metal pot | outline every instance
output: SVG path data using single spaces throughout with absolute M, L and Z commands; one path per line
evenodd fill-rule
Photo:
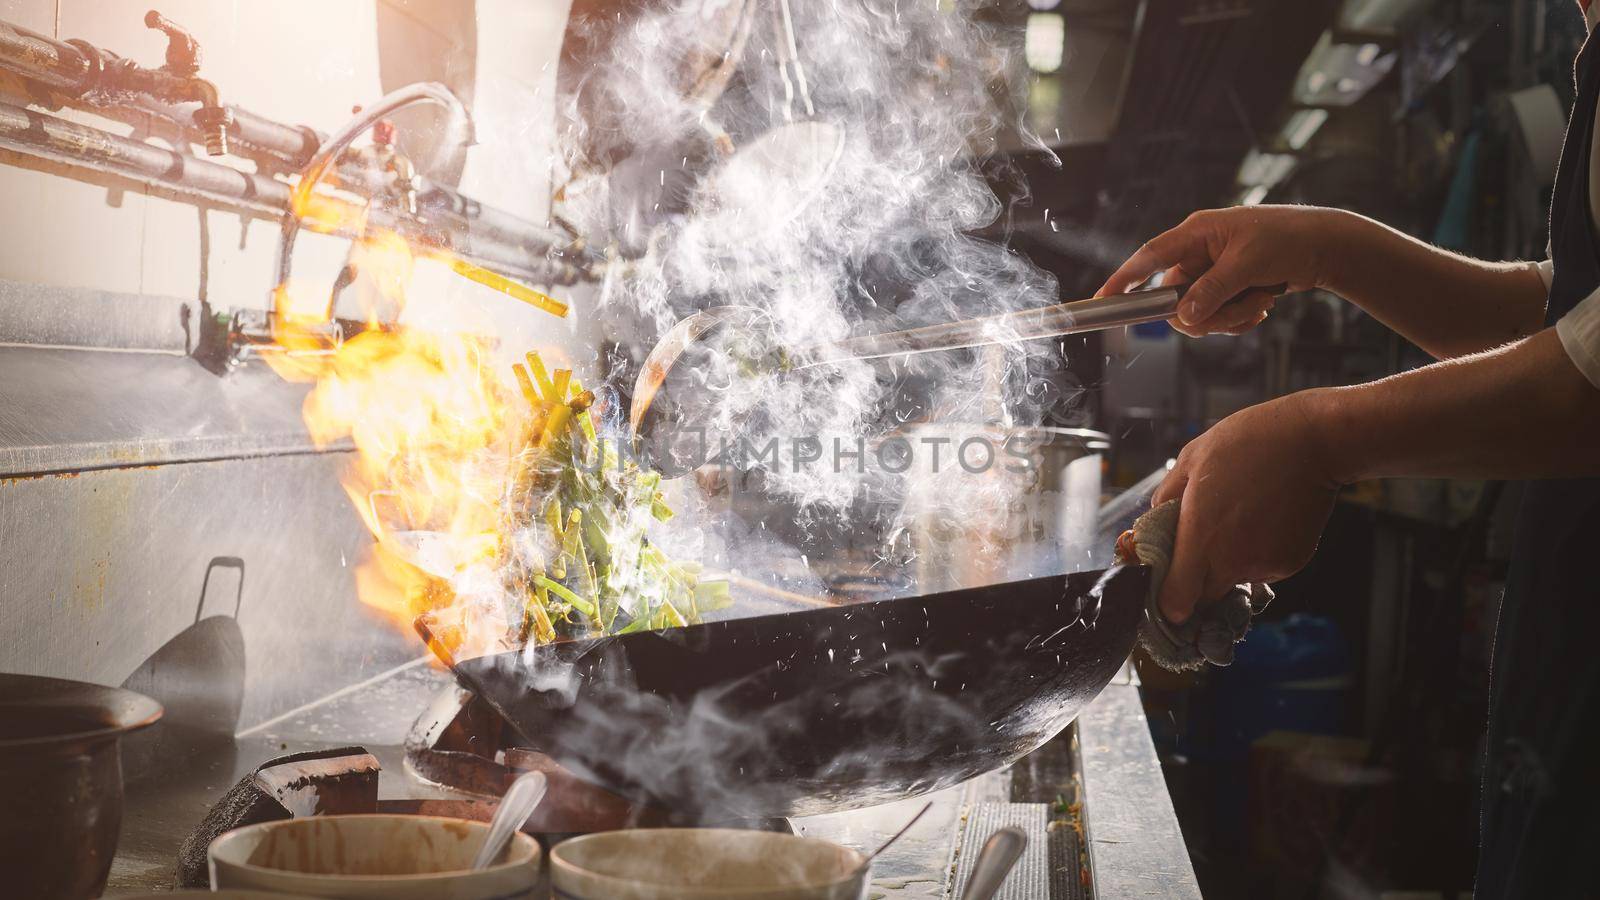
M 907 459 L 914 474 L 903 515 L 917 585 L 922 592 L 949 591 L 1091 568 L 1101 488 L 1101 453 L 1110 443 L 1107 435 L 1086 429 L 921 422 L 903 429 L 902 436 L 914 449 Z
M 883 469 L 905 473 L 903 490 L 861 493 L 842 517 L 806 518 L 790 500 L 769 490 L 762 470 L 742 471 L 732 464 L 712 462 L 695 472 L 714 512 L 741 523 L 735 532 L 755 528 L 792 547 L 839 593 L 859 599 L 964 589 L 1108 565 L 1095 553 L 1101 541 L 1096 524 L 1102 485 L 1102 452 L 1110 445 L 1107 434 L 1085 429 L 1041 426 L 1027 427 L 956 423 L 915 423 L 867 445 L 866 451 Z M 729 565 L 751 564 L 747 559 L 730 561 Z
M 106 883 L 118 839 L 123 803 L 123 787 L 119 737 L 155 722 L 163 712 L 159 703 L 133 691 L 59 679 L 16 674 L 0 674 L 0 868 L 10 895 L 24 897 L 79 898 L 98 897 Z

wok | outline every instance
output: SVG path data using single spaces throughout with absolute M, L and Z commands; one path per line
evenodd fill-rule
M 465 660 L 446 660 L 463 686 L 493 706 L 524 739 L 581 776 L 637 801 L 662 805 L 687 822 L 739 817 L 806 816 L 881 804 L 954 785 L 1012 763 L 1054 737 L 1104 688 L 1131 652 L 1151 574 L 1140 565 L 917 596 L 731 620 L 667 630 L 543 645 Z

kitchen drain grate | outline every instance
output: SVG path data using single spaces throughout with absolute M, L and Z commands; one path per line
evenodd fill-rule
M 1014 803 L 981 802 L 970 805 L 957 862 L 954 897 L 960 897 L 965 890 L 972 866 L 985 840 L 997 829 L 1009 826 L 1019 827 L 1027 834 L 1028 844 L 996 896 L 996 900 L 1039 900 L 1052 897 L 1049 876 L 1048 805 L 1043 803 Z

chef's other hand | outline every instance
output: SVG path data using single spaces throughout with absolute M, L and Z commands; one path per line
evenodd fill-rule
M 1096 296 L 1127 292 L 1157 273 L 1166 272 L 1165 284 L 1192 283 L 1171 325 L 1192 338 L 1214 333 L 1242 334 L 1262 322 L 1277 299 L 1268 291 L 1249 289 L 1286 284 L 1290 292 L 1325 286 L 1325 257 L 1340 245 L 1331 235 L 1340 219 L 1336 210 L 1301 206 L 1253 206 L 1196 212 L 1177 226 L 1146 242 L 1108 279 Z M 1243 294 L 1237 302 L 1228 305 L 1228 300 Z
M 1322 394 L 1312 390 L 1274 400 L 1234 413 L 1186 446 L 1152 498 L 1152 506 L 1181 496 L 1180 520 L 1171 564 L 1157 601 L 1164 615 L 1175 624 L 1186 621 L 1199 603 L 1220 598 L 1234 585 L 1253 582 L 1272 583 L 1296 573 L 1312 558 L 1339 488 L 1323 458 L 1314 415 Z

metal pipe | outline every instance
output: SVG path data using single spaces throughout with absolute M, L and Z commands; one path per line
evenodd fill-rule
M 208 156 L 223 156 L 228 154 L 228 133 L 232 118 L 231 109 L 222 105 L 217 88 L 212 82 L 193 75 L 179 75 L 168 71 L 146 69 L 125 59 L 113 59 L 105 63 L 104 88 L 110 91 L 130 90 L 143 95 L 174 101 L 197 101 L 199 105 L 193 112 L 192 122 L 202 135 Z
M 321 143 L 322 136 L 308 126 L 294 126 L 282 124 L 235 106 L 229 106 L 234 118 L 229 134 L 250 145 L 282 156 L 297 166 L 304 165 Z
M 231 109 L 222 105 L 215 84 L 198 77 L 198 45 L 186 31 L 152 10 L 144 19 L 147 26 L 163 32 L 169 40 L 168 68 L 150 69 L 82 41 L 64 42 L 0 21 L 0 66 L 35 82 L 78 99 L 99 91 L 114 95 L 126 91 L 174 101 L 199 101 L 191 120 L 202 133 L 209 156 L 226 155 L 228 131 L 232 120 Z
M 182 101 L 171 92 L 189 90 L 176 75 L 141 69 L 152 81 L 138 92 L 103 92 L 105 68 L 125 68 L 126 61 L 82 41 L 62 42 L 0 20 L 0 67 L 53 90 L 102 115 L 127 107 L 155 114 L 196 136 L 210 148 L 216 143 L 215 128 L 203 128 L 196 116 L 209 108 L 202 103 Z M 602 261 L 599 255 L 566 232 L 537 224 L 482 204 L 444 186 L 432 184 L 420 199 L 425 217 L 445 223 L 456 235 L 452 243 L 459 249 L 470 243 L 480 260 L 508 273 L 544 272 L 555 283 L 570 284 L 584 277 L 587 268 Z M 306 169 L 325 139 L 314 128 L 283 124 L 236 106 L 221 106 L 207 114 L 224 122 L 227 138 L 272 157 L 266 161 L 299 170 Z M 286 209 L 249 201 L 257 190 L 279 183 L 263 176 L 246 185 L 228 173 L 200 170 L 200 182 L 219 182 L 220 194 L 201 188 L 207 198 L 279 216 Z M 125 146 L 119 151 L 149 168 L 183 171 L 186 159 L 175 155 L 162 160 Z M 349 164 L 339 171 L 341 183 L 376 190 L 371 173 Z M 93 129 L 83 134 L 92 146 L 101 146 L 104 133 Z M 446 89 L 434 84 L 429 90 L 442 91 L 464 120 L 465 112 Z M 554 253 L 566 259 L 530 263 L 525 255 L 542 256 Z M 48 141 L 14 149 L 24 153 L 47 149 Z M 79 155 L 50 157 L 76 166 L 84 163 Z M 193 189 L 165 179 L 161 186 L 173 190 Z M 117 173 L 141 179 L 159 173 L 141 169 L 140 174 Z
M 54 89 L 77 94 L 87 89 L 95 69 L 91 57 L 77 46 L 50 38 L 0 20 L 0 65 L 29 79 Z
M 205 199 L 267 215 L 278 215 L 288 204 L 288 186 L 269 177 L 241 171 L 126 138 L 39 112 L 0 102 L 0 147 L 19 153 L 126 178 L 150 185 L 176 189 Z
M 229 105 L 227 109 L 232 119 L 227 130 L 231 142 L 269 156 L 280 165 L 298 170 L 307 163 L 324 137 L 308 126 L 290 126 L 270 120 L 237 106 Z M 200 108 L 199 104 L 167 101 L 147 95 L 137 95 L 130 100 L 130 105 L 158 116 L 189 131 L 199 133 L 194 124 L 194 115 Z
M 0 66 L 25 78 L 83 101 L 92 108 L 107 105 L 92 95 L 98 83 L 104 58 L 101 51 L 84 42 L 62 42 L 0 20 Z M 226 129 L 230 137 L 279 156 L 296 167 L 304 165 L 320 143 L 320 136 L 311 128 L 282 125 L 238 107 L 230 105 L 223 107 L 232 115 Z M 191 102 L 144 93 L 117 99 L 196 131 L 195 114 L 202 109 L 205 98 L 197 96 Z
M 106 175 L 127 179 L 202 202 L 275 219 L 283 218 L 289 211 L 290 185 L 268 176 L 245 172 L 39 112 L 0 102 L 0 149 Z M 367 216 L 369 223 L 384 227 L 424 246 L 443 248 L 495 271 L 540 283 L 572 283 L 578 271 L 560 261 L 548 262 L 531 256 L 521 242 L 498 241 L 491 235 L 471 233 L 471 222 L 456 215 L 438 214 L 430 225 L 374 208 Z M 326 202 L 338 205 L 338 219 L 353 222 L 360 218 L 361 206 L 330 196 Z M 334 229 L 343 236 L 356 237 L 352 229 Z
M 553 252 L 568 260 L 560 267 L 573 270 L 569 278 L 580 278 L 584 268 L 602 260 L 580 240 L 574 240 L 569 232 L 541 225 L 472 199 L 447 186 L 430 183 L 418 198 L 424 219 L 446 221 L 496 245 L 520 248 L 538 256 Z M 230 107 L 235 119 L 229 133 L 237 144 L 267 153 L 273 162 L 299 170 L 304 167 L 325 137 L 308 126 L 286 126 L 237 107 Z M 190 119 L 194 104 L 172 104 L 142 95 L 135 99 L 135 105 L 187 130 L 193 130 Z M 356 164 L 340 164 L 337 175 L 340 184 L 373 193 L 383 188 L 371 172 Z
M 423 102 L 435 103 L 446 108 L 452 114 L 447 134 L 461 134 L 461 145 L 472 144 L 472 122 L 470 114 L 458 98 L 444 85 L 434 82 L 418 82 L 392 91 L 358 115 L 323 143 L 305 166 L 291 198 L 291 215 L 298 215 L 308 201 L 314 189 L 321 181 L 336 158 L 347 149 L 354 140 L 382 119 L 401 109 Z
M 418 198 L 424 219 L 445 221 L 493 244 L 520 248 L 536 256 L 554 253 L 566 259 L 558 267 L 570 271 L 560 283 L 569 284 L 582 277 L 584 268 L 603 261 L 592 249 L 566 231 L 541 225 L 472 199 L 447 186 L 430 183 Z M 300 170 L 307 163 L 325 138 L 309 126 L 288 126 L 236 107 L 229 107 L 235 117 L 229 132 L 236 145 L 260 151 L 271 158 L 267 161 Z M 158 115 L 178 127 L 194 132 L 190 117 L 196 107 L 192 104 L 174 104 L 140 94 L 132 103 L 140 109 Z M 340 184 L 373 194 L 384 186 L 364 166 L 340 162 L 337 174 Z
M 521 246 L 541 253 L 553 251 L 571 260 L 571 264 L 580 267 L 602 263 L 604 259 L 581 239 L 574 239 L 570 233 L 535 223 L 493 207 L 488 206 L 441 185 L 432 185 L 422 192 L 419 201 L 426 217 L 441 216 L 460 219 L 469 224 L 472 233 L 482 235 L 509 246 Z

